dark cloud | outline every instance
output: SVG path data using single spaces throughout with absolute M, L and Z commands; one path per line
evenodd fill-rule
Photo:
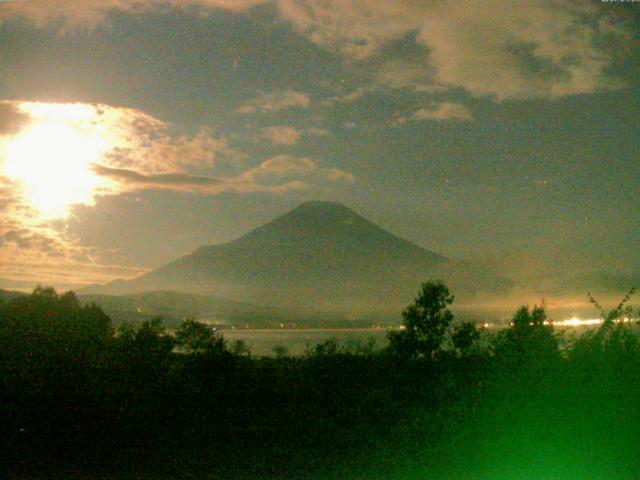
M 96 164 L 92 167 L 96 174 L 115 180 L 125 186 L 129 186 L 135 189 L 166 189 L 214 194 L 225 192 L 265 192 L 280 193 L 293 190 L 307 189 L 312 185 L 322 183 L 345 182 L 350 183 L 354 181 L 354 177 L 348 172 L 333 168 L 325 168 L 318 166 L 316 162 L 308 158 L 295 158 L 282 155 L 264 161 L 259 165 L 245 171 L 235 178 L 224 179 L 205 176 L 191 175 L 179 172 L 148 174 L 129 169 L 108 167 L 103 165 Z
M 12 243 L 21 249 L 28 249 L 36 250 L 40 252 L 44 252 L 50 255 L 61 255 L 61 250 L 60 245 L 57 240 L 40 233 L 32 231 L 22 228 L 23 229 L 10 230 L 0 236 L 3 245 L 5 244 Z
M 185 173 L 171 173 L 145 174 L 129 169 L 105 167 L 104 165 L 94 164 L 93 169 L 98 175 L 108 177 L 119 181 L 125 184 L 132 184 L 140 186 L 149 186 L 170 188 L 191 186 L 220 188 L 231 185 L 231 182 L 211 177 L 183 174 Z

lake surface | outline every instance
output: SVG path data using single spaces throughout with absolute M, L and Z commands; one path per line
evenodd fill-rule
M 219 330 L 230 346 L 237 340 L 243 340 L 253 356 L 275 356 L 275 348 L 284 346 L 287 355 L 299 356 L 304 355 L 307 350 L 330 339 L 334 339 L 341 345 L 351 346 L 357 343 L 366 344 L 373 342 L 376 348 L 381 348 L 387 345 L 386 335 L 387 329 L 360 328 L 356 329 L 229 329 Z

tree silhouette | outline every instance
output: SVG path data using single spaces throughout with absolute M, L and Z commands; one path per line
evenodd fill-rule
M 286 357 L 288 354 L 288 348 L 282 345 L 276 345 L 273 349 L 273 351 L 276 356 L 276 358 L 280 359 Z
M 58 354 L 82 356 L 82 352 L 103 347 L 112 337 L 111 319 L 97 305 L 91 304 L 82 306 L 73 292 L 59 294 L 52 288 L 38 287 L 30 295 L 13 299 L 4 305 L 0 312 L 0 328 L 3 338 L 9 340 L 8 348 L 24 354 Z
M 248 346 L 244 340 L 238 339 L 231 345 L 231 350 L 234 355 L 240 356 L 245 355 L 250 356 L 251 354 L 250 348 Z
M 453 302 L 454 297 L 442 281 L 429 281 L 422 284 L 421 290 L 413 304 L 409 306 L 402 312 L 404 329 L 397 331 L 391 331 L 388 336 L 391 350 L 394 354 L 402 357 L 423 358 L 431 358 L 440 350 L 445 338 L 446 332 L 453 319 L 453 314 L 447 307 Z
M 129 377 L 132 386 L 150 384 L 162 377 L 168 367 L 169 357 L 176 343 L 174 337 L 164 334 L 162 319 L 157 317 L 143 323 L 137 329 L 129 326 L 124 326 L 120 329 L 114 346 L 119 366 L 122 370 L 121 374 Z
M 212 340 L 213 334 L 212 329 L 207 325 L 196 321 L 192 319 L 185 319 L 182 323 L 180 327 L 176 332 L 175 337 L 177 342 L 189 353 L 204 351 Z
M 553 324 L 546 324 L 547 316 L 544 307 L 536 306 L 530 309 L 526 306 L 522 306 L 516 312 L 513 317 L 510 328 L 504 330 L 497 335 L 495 343 L 497 356 L 519 365 L 541 362 L 559 358 L 559 343 Z
M 640 354 L 640 342 L 637 336 L 632 330 L 630 324 L 623 320 L 630 319 L 633 315 L 632 307 L 628 304 L 636 291 L 635 287 L 630 289 L 616 307 L 608 311 L 588 292 L 588 297 L 591 304 L 598 309 L 602 323 L 598 329 L 587 332 L 575 341 L 571 350 L 571 357 L 584 360 L 588 358 L 601 360 L 620 365 L 629 363 Z
M 596 308 L 597 308 L 603 321 L 602 327 L 601 328 L 606 330 L 612 326 L 614 322 L 619 321 L 625 316 L 630 317 L 632 316 L 632 308 L 628 304 L 636 291 L 636 287 L 632 287 L 615 308 L 609 311 L 605 310 L 598 301 L 594 298 L 592 294 L 588 292 L 588 297 L 591 304 Z
M 462 356 L 467 356 L 473 352 L 474 347 L 480 339 L 480 332 L 477 328 L 475 322 L 467 321 L 454 326 L 451 335 L 451 339 L 455 350 Z

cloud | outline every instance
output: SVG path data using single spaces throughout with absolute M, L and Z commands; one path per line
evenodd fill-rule
M 105 155 L 104 164 L 113 167 L 131 168 L 151 173 L 157 173 L 169 170 L 180 170 L 186 168 L 211 168 L 221 161 L 238 161 L 244 158 L 243 154 L 230 146 L 228 140 L 208 126 L 201 126 L 190 132 L 181 132 L 177 126 L 160 120 L 137 109 L 118 107 L 101 104 L 89 105 L 97 114 L 92 124 L 109 137 L 109 148 Z
M 238 161 L 244 158 L 244 154 L 230 146 L 227 139 L 218 136 L 209 127 L 200 127 L 194 134 L 182 134 L 176 135 L 171 132 L 171 126 L 139 112 L 130 112 L 127 118 L 122 118 L 122 124 L 113 127 L 122 131 L 123 137 L 127 140 L 117 144 L 107 155 L 108 162 L 114 166 L 139 168 L 151 172 L 156 172 L 171 169 L 214 167 L 219 161 Z
M 332 177 L 338 180 L 347 176 L 321 168 L 308 159 L 298 161 L 288 157 L 265 161 L 257 167 L 250 167 L 243 172 L 240 168 L 248 160 L 246 155 L 230 146 L 226 139 L 218 136 L 208 127 L 202 126 L 193 133 L 176 132 L 177 128 L 139 110 L 99 104 L 66 104 L 35 102 L 15 102 L 5 101 L 0 104 L 10 106 L 28 117 L 29 121 L 42 125 L 64 126 L 77 133 L 79 138 L 86 136 L 100 140 L 101 149 L 96 159 L 89 160 L 87 175 L 95 175 L 97 188 L 91 194 L 109 195 L 138 190 L 165 189 L 213 194 L 227 191 L 244 192 L 259 192 L 282 191 L 285 184 L 301 180 L 290 176 L 297 174 L 304 176 L 306 184 Z M 14 209 L 14 217 L 21 216 L 16 213 L 19 207 L 29 208 L 29 199 L 21 193 L 18 181 L 0 176 L 0 209 L 6 204 Z M 293 146 L 303 133 L 309 135 L 323 135 L 328 133 L 321 129 L 310 129 L 305 132 L 289 126 L 265 128 L 262 133 L 274 143 Z M 274 109 L 306 103 L 296 92 L 286 92 L 280 97 L 267 96 L 267 105 L 260 108 Z M 219 160 L 235 163 L 233 170 L 241 172 L 234 177 L 225 177 L 210 174 L 216 171 Z M 47 161 L 64 162 L 65 152 L 51 152 L 53 156 Z M 92 204 L 93 197 L 89 196 L 83 203 Z M 74 168 L 84 168 L 84 164 L 73 163 Z M 277 178 L 279 171 L 286 179 Z M 260 182 L 268 177 L 266 184 Z
M 302 135 L 302 132 L 294 127 L 286 126 L 277 126 L 275 127 L 267 127 L 262 130 L 262 137 L 268 139 L 275 145 L 282 145 L 291 146 L 297 144 Z
M 563 1 L 486 0 L 482 2 L 459 0 L 425 2 L 414 0 L 382 1 L 372 0 L 168 0 L 162 1 L 108 0 L 52 0 L 6 3 L 0 11 L 0 19 L 24 15 L 42 24 L 55 18 L 63 18 L 73 25 L 93 25 L 102 20 L 108 10 L 145 11 L 167 8 L 183 8 L 196 14 L 219 8 L 240 12 L 260 4 L 276 4 L 281 17 L 314 43 L 333 50 L 348 59 L 360 62 L 373 61 L 378 67 L 374 76 L 376 81 L 395 88 L 433 86 L 450 89 L 463 88 L 475 96 L 499 99 L 553 98 L 617 88 L 621 83 L 606 73 L 615 57 L 631 49 L 634 31 L 631 20 L 625 25 L 610 7 L 585 0 Z M 309 96 L 289 90 L 283 94 L 266 94 L 237 108 L 240 113 L 275 111 L 310 105 Z M 403 56 L 400 51 L 389 57 L 384 49 L 409 37 L 422 52 Z
M 361 98 L 365 95 L 374 91 L 374 88 L 366 87 L 359 87 L 348 92 L 341 92 L 337 95 L 326 98 L 321 102 L 323 106 L 329 107 L 338 104 L 347 104 L 355 101 Z
M 182 132 L 174 125 L 160 120 L 137 109 L 120 107 L 97 103 L 55 103 L 0 100 L 0 128 L 6 124 L 13 129 L 4 136 L 18 134 L 18 129 L 31 124 L 62 125 L 83 136 L 99 138 L 105 145 L 102 154 L 105 158 L 105 163 L 112 167 L 136 168 L 151 172 L 188 167 L 212 167 L 220 160 L 240 160 L 244 157 L 240 152 L 231 148 L 226 138 L 220 136 L 208 126 L 202 126 L 190 132 Z
M 18 184 L 0 176 L 0 271 L 3 278 L 12 281 L 31 281 L 35 278 L 42 283 L 72 286 L 89 282 L 107 282 L 119 276 L 129 276 L 144 273 L 142 268 L 110 264 L 100 260 L 99 252 L 83 245 L 74 237 L 66 234 L 64 221 L 44 221 L 36 210 L 30 205 L 28 197 Z
M 473 118 L 471 111 L 465 106 L 463 104 L 451 102 L 440 102 L 434 104 L 427 108 L 421 108 L 411 115 L 410 119 L 415 121 L 432 120 L 448 120 L 467 121 Z
M 309 0 L 281 0 L 280 4 L 282 15 L 314 42 L 334 49 L 346 56 L 361 60 L 375 57 L 388 43 L 415 34 L 415 42 L 425 49 L 421 63 L 392 60 L 380 70 L 377 79 L 393 86 L 405 86 L 412 83 L 428 82 L 451 88 L 461 87 L 478 96 L 490 96 L 500 99 L 542 97 L 554 98 L 572 94 L 589 93 L 619 85 L 605 74 L 614 54 L 604 40 L 615 37 L 619 40 L 627 38 L 630 34 L 623 29 L 608 28 L 615 22 L 601 9 L 588 2 L 523 2 L 515 0 L 488 0 L 484 2 L 453 1 L 445 2 L 418 2 L 414 1 L 378 2 L 363 0 L 329 0 L 321 2 Z
M 69 288 L 76 288 L 88 283 L 104 283 L 119 278 L 136 276 L 144 273 L 148 270 L 131 266 L 103 263 L 97 260 L 93 256 L 82 253 L 75 255 L 63 246 L 55 249 L 59 254 L 53 254 L 49 251 L 43 251 L 36 248 L 27 249 L 10 242 L 4 245 L 0 244 L 0 255 L 3 260 L 1 267 L 2 283 L 20 283 L 35 286 L 36 278 L 38 283 L 47 284 L 65 285 Z
M 111 168 L 99 164 L 95 164 L 92 169 L 99 175 L 115 179 L 125 184 L 131 184 L 143 186 L 155 186 L 160 187 L 169 186 L 174 186 L 178 187 L 185 186 L 189 187 L 196 186 L 210 187 L 219 188 L 225 185 L 225 181 L 210 177 L 193 175 L 176 172 L 153 174 L 144 174 L 130 169 L 118 168 Z
M 3 176 L 0 176 L 0 217 L 4 218 L 5 223 L 10 213 L 13 212 L 21 207 L 21 195 L 19 187 L 15 182 Z
M 20 111 L 17 107 L 17 105 L 11 102 L 0 102 L 0 136 L 7 135 L 13 135 L 22 129 L 29 121 L 29 116 Z
M 578 4 L 555 2 L 516 2 L 492 1 L 488 4 L 463 3 L 445 11 L 439 21 L 427 20 L 418 33 L 417 41 L 430 48 L 430 62 L 434 67 L 436 80 L 445 85 L 459 86 L 478 96 L 494 96 L 498 99 L 544 97 L 554 98 L 572 94 L 591 93 L 614 86 L 614 81 L 607 78 L 605 72 L 612 59 L 599 45 L 597 31 L 583 19 L 598 13 L 586 3 Z
M 41 252 L 45 252 L 51 255 L 60 256 L 64 250 L 60 247 L 60 242 L 50 236 L 25 228 L 17 228 L 19 229 L 10 230 L 4 233 L 0 237 L 1 244 L 13 243 L 18 247 L 22 249 L 33 249 Z
M 297 144 L 303 136 L 312 137 L 319 137 L 329 135 L 329 131 L 323 128 L 317 127 L 312 127 L 304 129 L 300 129 L 292 126 L 273 126 L 271 127 L 266 127 L 260 130 L 259 137 L 270 141 L 274 145 L 292 146 Z
M 307 35 L 313 42 L 334 48 L 344 55 L 360 60 L 370 57 L 390 41 L 400 38 L 416 28 L 416 21 L 407 5 L 418 3 L 405 1 L 391 2 L 381 2 L 373 0 L 331 0 L 325 1 L 303 0 L 280 0 L 278 4 L 282 16 L 289 21 L 302 33 Z
M 205 176 L 191 175 L 179 172 L 171 172 L 156 174 L 146 174 L 129 169 L 112 168 L 96 164 L 93 168 L 97 174 L 117 181 L 125 188 L 133 190 L 156 189 L 164 189 L 194 193 L 215 194 L 232 191 L 241 193 L 254 192 L 263 192 L 280 193 L 292 190 L 305 189 L 315 185 L 331 182 L 343 182 L 352 183 L 355 179 L 350 173 L 334 168 L 323 168 L 317 165 L 312 159 L 306 158 L 298 159 L 290 156 L 282 155 L 264 161 L 256 167 L 249 168 L 234 178 L 218 178 Z
M 79 244 L 77 240 L 69 237 L 52 223 L 42 221 L 16 189 L 14 200 L 11 204 L 5 205 L 0 216 L 0 268 L 3 277 L 13 280 L 30 279 L 37 278 L 39 282 L 62 284 L 83 283 L 87 281 L 107 281 L 112 279 L 114 274 L 129 275 L 140 273 L 140 269 L 106 264 L 97 260 L 94 251 Z
M 63 21 L 63 28 L 74 28 L 79 27 L 90 28 L 101 22 L 110 11 L 115 10 L 135 11 L 136 12 L 155 11 L 169 7 L 189 9 L 194 12 L 198 12 L 197 8 L 221 8 L 237 12 L 242 12 L 256 5 L 267 3 L 270 0 L 48 0 L 42 1 L 31 0 L 27 1 L 7 1 L 0 10 L 0 18 L 25 17 L 30 19 L 41 25 Z
M 11 200 L 3 191 L 12 188 L 22 207 L 31 207 L 31 214 L 43 218 L 58 218 L 67 216 L 73 204 L 93 205 L 96 195 L 118 194 L 131 189 L 132 181 L 125 182 L 123 175 L 99 175 L 93 164 L 98 164 L 115 172 L 119 169 L 137 172 L 149 178 L 138 177 L 137 183 L 148 188 L 154 175 L 183 174 L 196 178 L 216 170 L 220 162 L 242 162 L 246 156 L 230 147 L 226 139 L 216 134 L 211 128 L 204 126 L 185 132 L 177 126 L 159 120 L 139 110 L 102 104 L 1 101 L 0 106 L 10 107 L 26 117 L 28 126 L 13 135 L 0 136 L 0 178 L 5 183 L 0 190 L 0 208 Z M 162 184 L 169 182 L 170 178 L 158 177 L 155 183 Z M 13 216 L 23 215 L 14 211 Z
M 291 90 L 287 90 L 282 92 L 264 93 L 257 98 L 245 103 L 238 107 L 236 111 L 239 113 L 247 114 L 259 112 L 276 112 L 296 108 L 306 108 L 310 106 L 311 100 L 309 96 L 304 93 Z
M 424 85 L 425 82 L 433 83 L 433 70 L 423 58 L 406 59 L 400 58 L 385 61 L 378 69 L 375 75 L 375 82 L 380 85 L 386 85 L 395 88 L 415 88 L 419 85 Z
M 170 190 L 194 193 L 215 194 L 232 191 L 241 192 L 270 191 L 270 189 L 243 179 L 227 179 L 196 175 L 192 175 L 180 172 L 170 172 L 151 174 L 147 174 L 130 169 L 108 167 L 97 164 L 92 167 L 98 175 L 109 178 L 118 182 L 124 190 L 133 191 L 151 189 Z
M 237 179 L 249 183 L 259 183 L 265 185 L 281 186 L 285 185 L 310 186 L 329 183 L 340 182 L 349 184 L 354 182 L 355 178 L 351 173 L 335 168 L 323 168 L 310 158 L 296 158 L 286 155 L 280 155 L 264 161 L 258 166 L 245 171 Z
M 312 127 L 303 132 L 307 135 L 317 137 L 327 136 L 331 133 L 326 129 L 319 127 Z
M 471 121 L 473 118 L 472 112 L 463 104 L 454 102 L 434 102 L 427 106 L 420 108 L 409 115 L 399 116 L 386 123 L 393 126 L 403 125 L 409 122 L 419 122 L 431 120 L 434 121 L 459 121 L 457 122 Z

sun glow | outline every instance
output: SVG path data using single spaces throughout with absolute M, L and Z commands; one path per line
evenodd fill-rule
M 98 129 L 95 120 L 97 113 L 94 107 L 81 105 L 53 105 L 24 103 L 20 108 L 31 116 L 32 122 L 4 145 L 4 174 L 22 185 L 32 206 L 38 210 L 43 216 L 51 218 L 64 217 L 72 204 L 83 203 L 92 203 L 94 194 L 104 181 L 92 171 L 92 164 L 99 162 L 102 156 L 108 149 L 109 143 L 106 135 Z

